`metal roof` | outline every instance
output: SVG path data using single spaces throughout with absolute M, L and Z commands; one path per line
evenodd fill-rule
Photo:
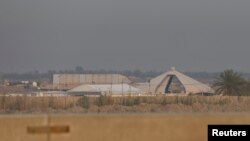
M 67 92 L 93 92 L 110 93 L 114 94 L 129 93 L 139 93 L 140 91 L 139 89 L 134 87 L 127 84 L 84 84 L 82 85 L 81 85 L 70 90 Z

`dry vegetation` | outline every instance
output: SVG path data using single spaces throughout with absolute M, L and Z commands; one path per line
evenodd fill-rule
M 176 113 L 196 112 L 200 113 L 217 112 L 250 112 L 250 97 L 240 97 L 239 101 L 238 98 L 233 96 L 163 96 L 141 97 L 112 97 L 108 96 L 94 97 L 70 97 L 72 96 L 64 97 L 30 97 L 26 96 L 18 97 L 6 97 L 2 96 L 0 99 L 0 113 L 4 114 L 11 113 L 9 114 L 24 113 L 85 113 L 148 113 L 152 112 L 159 113 L 165 113 L 169 112 Z

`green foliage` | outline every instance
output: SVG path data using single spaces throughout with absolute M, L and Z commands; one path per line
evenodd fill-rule
M 80 98 L 79 98 L 76 103 L 77 106 L 80 106 L 86 109 L 88 109 L 90 107 L 89 98 L 85 96 L 84 96 Z
M 243 78 L 241 74 L 238 73 L 233 71 L 234 70 L 226 70 L 222 73 L 221 73 L 219 78 L 217 78 L 213 85 L 213 86 L 215 89 L 215 93 L 218 94 L 234 96 L 238 96 L 242 95 L 243 91 L 243 87 L 246 83 L 245 79 Z

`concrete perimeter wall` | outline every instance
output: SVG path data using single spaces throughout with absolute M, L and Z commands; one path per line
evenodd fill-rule
M 168 141 L 207 141 L 207 124 L 250 124 L 250 114 L 174 114 L 144 114 L 118 115 L 120 114 L 112 115 L 107 115 L 101 114 L 99 115 L 54 115 L 49 117 L 50 125 L 56 126 L 59 125 L 68 125 L 70 128 L 70 132 L 61 134 L 51 134 L 49 137 L 45 134 L 33 134 L 27 133 L 27 126 L 44 126 L 48 124 L 48 119 L 46 115 L 27 116 L 0 116 L 0 141 L 48 141 L 46 140 L 55 141 Z

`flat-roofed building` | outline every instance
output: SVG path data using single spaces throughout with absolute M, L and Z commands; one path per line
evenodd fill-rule
M 120 74 L 54 74 L 53 77 L 53 87 L 57 89 L 64 89 L 66 90 L 71 89 L 82 84 L 119 84 L 128 83 L 132 82 L 125 76 Z
M 118 95 L 138 95 L 141 93 L 141 90 L 132 86 L 128 84 L 83 84 L 79 86 L 72 89 L 66 92 L 70 95 L 79 95 L 77 96 L 86 95 L 113 95 L 111 96 Z

